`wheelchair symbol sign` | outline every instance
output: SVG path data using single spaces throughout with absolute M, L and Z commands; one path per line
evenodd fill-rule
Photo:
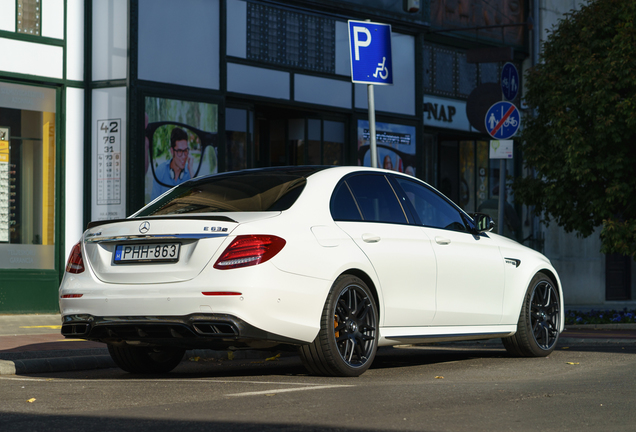
M 393 84 L 391 44 L 391 26 L 386 24 L 373 23 L 365 21 L 355 21 L 349 20 L 349 33 L 352 82 L 356 83 L 386 85 Z

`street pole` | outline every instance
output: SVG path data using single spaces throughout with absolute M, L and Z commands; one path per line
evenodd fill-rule
M 498 217 L 498 234 L 503 235 L 504 221 L 505 190 L 506 190 L 505 180 L 506 168 L 506 163 L 505 159 L 500 159 L 500 164 L 499 187 L 499 194 Z
M 377 158 L 376 127 L 375 120 L 375 111 L 374 94 L 374 90 L 373 85 L 369 84 L 367 85 L 368 101 L 368 109 L 369 125 L 370 141 L 371 163 L 371 167 L 376 168 L 378 167 Z

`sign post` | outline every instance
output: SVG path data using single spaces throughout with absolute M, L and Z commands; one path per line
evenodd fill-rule
M 352 83 L 358 83 L 367 84 L 368 105 L 370 136 L 371 166 L 377 168 L 377 148 L 375 119 L 374 84 L 383 85 L 393 85 L 391 43 L 391 26 L 386 24 L 372 23 L 368 21 L 357 21 L 349 20 L 349 34 Z
M 506 159 L 512 159 L 513 141 L 508 139 L 515 135 L 518 130 L 520 123 L 520 115 L 518 110 L 515 105 L 509 102 L 498 102 L 493 104 L 486 114 L 485 121 L 487 132 L 495 139 L 490 141 L 490 159 L 500 159 L 499 194 L 498 217 L 498 234 L 503 235 L 504 222 L 505 190 Z

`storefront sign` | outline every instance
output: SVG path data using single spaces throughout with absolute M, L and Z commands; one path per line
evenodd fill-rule
M 466 102 L 464 101 L 431 96 L 427 95 L 424 98 L 424 125 L 428 127 L 435 127 L 465 131 L 474 132 L 478 131 L 472 128 L 466 114 Z

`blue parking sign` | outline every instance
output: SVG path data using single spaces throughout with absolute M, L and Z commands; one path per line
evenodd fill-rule
M 352 82 L 357 83 L 387 85 L 393 84 L 391 42 L 391 26 L 387 24 L 372 23 L 365 21 L 355 21 L 349 20 L 349 33 Z

